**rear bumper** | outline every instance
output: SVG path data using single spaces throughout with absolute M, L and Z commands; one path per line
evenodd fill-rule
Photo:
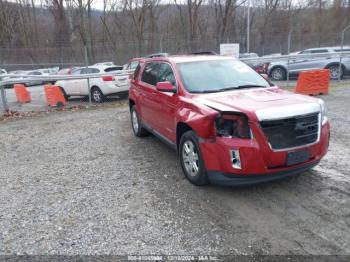
M 105 85 L 101 88 L 104 95 L 109 95 L 118 93 L 128 91 L 130 86 L 131 85 L 125 84 L 127 85 L 121 85 L 119 86 L 113 83 L 112 83 Z
M 258 184 L 272 181 L 300 174 L 312 168 L 318 164 L 319 160 L 312 163 L 305 164 L 305 165 L 290 169 L 273 173 L 261 175 L 258 174 L 254 175 L 245 175 L 229 174 L 225 174 L 219 171 L 207 171 L 208 178 L 211 184 L 223 186 L 244 186 Z

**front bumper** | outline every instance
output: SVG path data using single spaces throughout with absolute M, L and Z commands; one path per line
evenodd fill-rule
M 225 174 L 219 171 L 207 171 L 208 178 L 211 184 L 223 186 L 242 186 L 258 184 L 272 181 L 284 178 L 291 176 L 300 174 L 312 168 L 318 164 L 319 160 L 312 163 L 305 164 L 305 165 L 294 168 L 268 174 L 262 175 L 249 175 Z
M 317 143 L 299 148 L 282 151 L 273 151 L 270 147 L 266 138 L 260 128 L 256 125 L 250 125 L 254 135 L 255 139 L 239 139 L 218 137 L 214 140 L 201 140 L 200 145 L 209 181 L 216 184 L 223 185 L 243 185 L 261 183 L 301 173 L 315 166 L 326 154 L 328 149 L 330 133 L 330 127 L 328 122 L 321 127 L 320 139 Z M 300 150 L 307 151 L 309 155 L 308 161 L 292 165 L 287 165 L 287 161 L 288 153 L 297 151 Z M 241 167 L 237 168 L 233 167 L 230 152 L 232 150 L 239 150 Z

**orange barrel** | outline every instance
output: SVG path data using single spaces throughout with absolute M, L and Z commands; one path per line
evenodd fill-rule
M 31 96 L 29 91 L 28 93 L 26 86 L 22 84 L 15 84 L 14 87 L 15 92 L 17 101 L 20 103 L 27 103 L 31 102 Z
M 297 84 L 295 88 L 295 93 L 300 93 L 308 95 L 313 95 L 328 94 L 329 89 L 330 75 L 330 70 L 328 69 L 319 69 L 321 70 L 304 71 L 300 73 L 298 79 Z
M 61 88 L 57 86 L 49 85 L 45 85 L 44 88 L 46 99 L 49 106 L 54 107 L 61 107 L 65 105 L 66 105 L 66 101 L 62 92 Z

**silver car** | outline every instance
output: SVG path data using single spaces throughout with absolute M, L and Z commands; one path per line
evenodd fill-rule
M 312 70 L 319 69 L 330 69 L 331 79 L 338 79 L 340 73 L 340 78 L 347 74 L 350 74 L 350 54 L 343 55 L 342 59 L 341 70 L 339 70 L 339 55 L 336 54 L 341 51 L 341 47 L 326 47 L 322 48 L 317 48 L 307 49 L 296 53 L 290 58 L 289 63 L 289 76 L 293 77 L 298 75 L 302 71 Z M 271 62 L 268 68 L 268 75 L 274 80 L 285 80 L 287 76 L 288 61 L 284 59 L 279 61 Z M 343 48 L 343 52 L 350 52 L 350 47 L 346 46 L 348 47 Z

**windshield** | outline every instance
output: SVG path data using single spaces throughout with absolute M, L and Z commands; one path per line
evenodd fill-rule
M 270 85 L 266 80 L 247 65 L 237 60 L 221 60 L 201 61 L 181 63 L 178 63 L 178 67 L 182 78 L 183 83 L 187 91 L 191 93 L 203 93 L 218 92 L 235 89 L 255 87 L 269 87 Z

